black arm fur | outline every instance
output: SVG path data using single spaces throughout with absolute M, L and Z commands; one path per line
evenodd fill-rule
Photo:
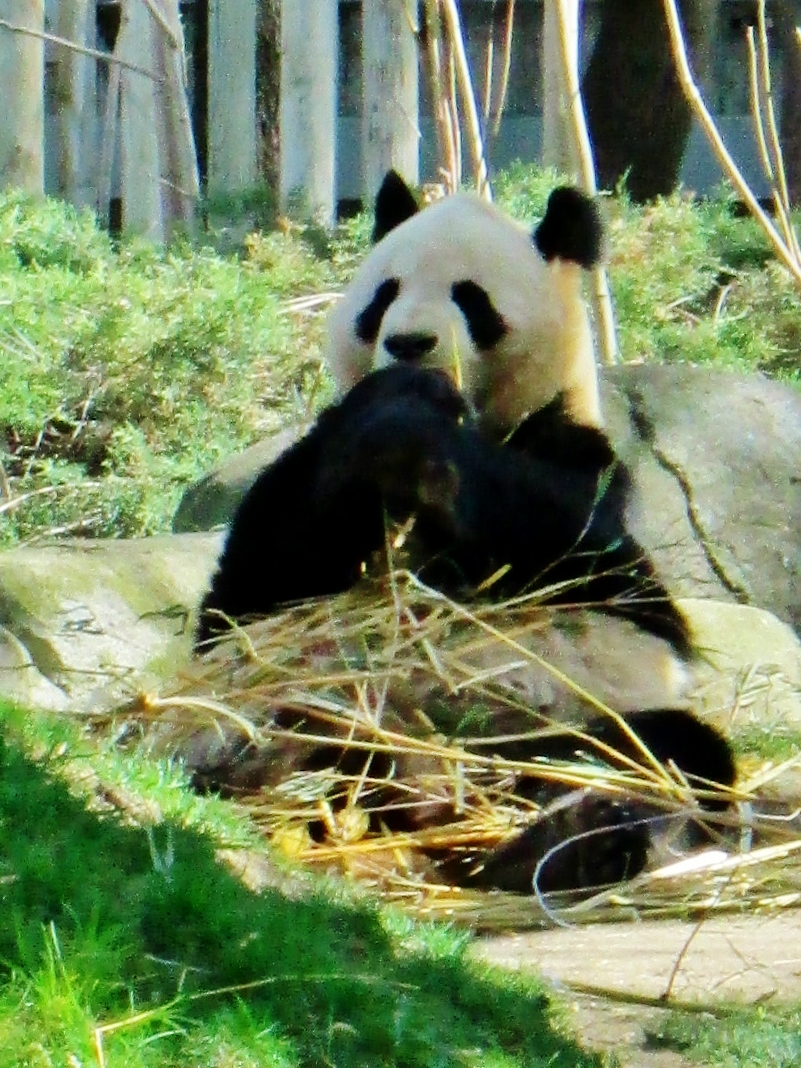
M 493 597 L 512 595 L 547 584 L 577 583 L 559 594 L 560 601 L 597 602 L 605 611 L 629 616 L 645 629 L 670 641 L 682 656 L 691 650 L 686 626 L 640 546 L 625 530 L 628 477 L 601 431 L 568 423 L 555 408 L 532 415 L 504 446 L 488 441 L 480 432 L 450 380 L 441 373 L 403 365 L 372 373 L 321 415 L 311 432 L 261 473 L 237 510 L 209 592 L 202 603 L 197 643 L 227 629 L 221 615 L 239 619 L 269 613 L 282 603 L 343 591 L 357 582 L 363 562 L 384 545 L 384 510 L 399 522 L 416 513 L 414 540 L 421 578 L 454 596 L 465 596 L 501 567 L 509 568 L 492 590 Z

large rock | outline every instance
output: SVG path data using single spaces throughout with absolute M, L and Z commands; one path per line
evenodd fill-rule
M 190 650 L 191 614 L 205 588 L 219 552 L 220 538 L 216 533 L 166 536 L 137 540 L 72 540 L 44 546 L 21 548 L 0 554 L 0 693 L 29 705 L 59 709 L 96 710 L 118 701 L 145 684 L 150 667 L 158 674 L 170 674 Z
M 307 424 L 300 424 L 280 431 L 225 461 L 194 484 L 183 495 L 173 521 L 173 530 L 177 533 L 183 533 L 210 530 L 227 524 L 241 499 L 254 480 L 259 471 L 271 463 L 306 431 Z
M 636 490 L 630 516 L 631 529 L 651 554 L 674 595 L 731 600 L 768 609 L 799 630 L 801 620 L 801 392 L 758 375 L 744 376 L 706 368 L 683 366 L 616 367 L 605 375 L 605 403 L 609 428 L 620 455 L 632 468 Z
M 801 730 L 801 642 L 793 629 L 765 610 L 727 602 L 689 598 L 678 601 L 690 624 L 699 654 L 694 674 L 693 706 L 707 718 L 713 719 L 725 732 L 750 735 L 755 731 Z
M 703 656 L 699 702 L 725 725 L 742 726 L 745 714 L 764 722 L 801 723 L 801 649 L 794 633 L 756 605 L 770 609 L 797 629 L 801 623 L 800 552 L 801 489 L 797 467 L 801 437 L 801 399 L 793 390 L 756 376 L 750 378 L 690 367 L 615 368 L 605 376 L 605 402 L 610 432 L 637 480 L 630 521 L 677 595 L 695 597 L 686 604 Z M 170 535 L 138 541 L 69 541 L 0 553 L 0 692 L 32 705 L 80 709 L 104 707 L 148 683 L 150 668 L 167 675 L 189 654 L 189 616 L 205 589 L 221 545 L 220 533 Z M 182 526 L 213 526 L 225 519 L 260 468 L 286 447 L 296 432 L 289 431 L 238 457 L 206 479 L 182 505 Z
M 603 399 L 609 431 L 620 454 L 632 469 L 636 487 L 629 520 L 633 532 L 652 555 L 666 583 L 676 596 L 721 599 L 768 609 L 796 628 L 801 628 L 801 446 L 801 394 L 794 389 L 758 375 L 744 376 L 704 367 L 643 365 L 612 368 L 603 374 Z M 175 530 L 205 529 L 227 521 L 255 475 L 299 434 L 297 429 L 254 446 L 188 490 L 176 517 Z
M 222 539 L 216 533 L 165 536 L 140 540 L 94 541 L 76 540 L 0 553 L 0 694 L 32 707 L 93 711 L 112 707 L 132 694 L 173 678 L 190 656 L 192 613 L 207 585 Z M 701 653 L 697 672 L 698 686 L 693 705 L 724 728 L 738 731 L 789 725 L 797 730 L 801 721 L 801 644 L 792 629 L 765 611 L 731 603 L 686 598 L 680 602 L 689 619 Z M 624 707 L 648 699 L 638 692 L 630 692 Z M 601 676 L 582 680 L 594 692 L 602 683 Z M 611 654 L 606 669 L 614 681 L 617 660 Z M 645 677 L 649 673 L 645 663 L 637 662 Z

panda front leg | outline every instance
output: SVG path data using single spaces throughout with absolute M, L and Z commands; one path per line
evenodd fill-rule
M 467 413 L 464 401 L 444 374 L 395 366 L 366 376 L 338 403 L 325 410 L 309 433 L 260 473 L 236 511 L 208 591 L 201 604 L 195 640 L 196 648 L 228 630 L 231 622 L 267 615 L 283 604 L 341 592 L 356 584 L 365 561 L 385 544 L 385 512 L 402 521 L 420 510 L 443 529 L 451 529 L 459 480 L 454 440 Z

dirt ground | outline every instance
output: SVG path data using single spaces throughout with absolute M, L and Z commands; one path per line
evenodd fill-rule
M 487 937 L 476 941 L 475 954 L 497 965 L 513 969 L 533 968 L 550 980 L 571 1011 L 577 1033 L 587 1048 L 615 1051 L 623 1068 L 689 1068 L 691 1063 L 675 1052 L 649 1048 L 649 1035 L 659 1031 L 662 1010 L 655 1005 L 638 1003 L 636 999 L 663 999 L 667 993 L 676 1001 L 713 1005 L 718 1001 L 764 1002 L 769 1000 L 796 1001 L 801 1000 L 801 910 L 790 910 L 769 916 L 719 917 L 696 924 L 679 921 L 658 921 L 570 928 Z M 599 996 L 591 988 L 599 988 L 615 996 Z

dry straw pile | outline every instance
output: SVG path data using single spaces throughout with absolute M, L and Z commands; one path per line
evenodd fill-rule
M 551 820 L 591 790 L 646 802 L 658 812 L 680 816 L 697 805 L 686 783 L 640 745 L 634 759 L 619 754 L 608 764 L 602 748 L 587 740 L 586 753 L 572 762 L 535 760 L 537 778 L 560 789 L 543 789 L 544 808 L 513 793 L 516 782 L 533 771 L 518 745 L 565 729 L 565 718 L 580 725 L 581 717 L 617 715 L 606 703 L 615 690 L 603 680 L 599 635 L 608 660 L 610 626 L 631 638 L 631 623 L 577 608 L 547 608 L 535 597 L 465 608 L 424 586 L 409 571 L 397 571 L 340 596 L 294 607 L 240 629 L 191 665 L 171 693 L 142 697 L 124 710 L 125 719 L 141 724 L 149 748 L 180 754 L 198 784 L 221 789 L 242 803 L 273 845 L 311 868 L 348 874 L 420 914 L 458 919 L 486 928 L 609 919 L 638 914 L 681 915 L 697 911 L 796 905 L 801 889 L 796 857 L 801 845 L 793 820 L 753 816 L 744 783 L 736 805 L 716 825 L 721 848 L 653 870 L 628 883 L 577 900 L 533 893 L 530 897 L 454 887 L 446 875 L 454 861 L 480 864 L 481 856 L 538 819 Z M 775 781 L 785 768 L 762 769 L 759 784 Z M 589 679 L 600 680 L 601 698 L 584 687 Z

